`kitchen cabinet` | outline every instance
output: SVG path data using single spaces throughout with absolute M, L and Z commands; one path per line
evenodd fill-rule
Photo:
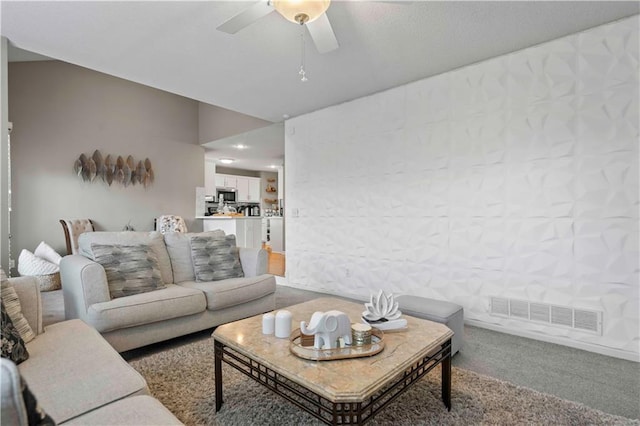
M 284 252 L 284 243 L 283 239 L 284 235 L 283 224 L 283 217 L 269 217 L 269 230 L 271 247 L 274 252 Z
M 237 184 L 238 202 L 259 202 L 260 194 L 260 190 L 261 178 L 245 177 L 237 176 Z
M 260 202 L 261 184 L 261 179 L 259 178 L 249 178 L 249 197 L 248 201 L 255 202 Z
M 216 184 L 216 187 L 235 188 L 237 188 L 237 177 L 235 176 L 219 174 L 216 174 L 215 180 Z
M 237 199 L 238 202 L 243 202 L 247 201 L 249 189 L 248 178 L 246 177 L 237 177 L 236 179 Z
M 273 252 L 284 252 L 284 240 L 283 217 L 267 217 L 262 219 L 262 241 L 268 242 Z

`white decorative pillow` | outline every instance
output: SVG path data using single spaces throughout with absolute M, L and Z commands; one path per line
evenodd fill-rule
M 24 248 L 19 255 L 18 264 L 18 272 L 24 276 L 29 276 L 48 275 L 59 272 L 59 266 L 46 260 L 36 256 Z
M 22 312 L 22 311 L 19 299 L 15 290 L 8 280 L 3 270 L 0 268 L 0 296 L 7 313 L 11 319 L 11 321 L 25 343 L 29 342 L 35 338 L 35 334 Z
M 55 264 L 59 266 L 61 257 L 54 249 L 43 241 L 37 246 L 34 252 L 34 255 Z

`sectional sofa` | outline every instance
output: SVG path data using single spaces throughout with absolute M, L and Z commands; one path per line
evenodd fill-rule
M 40 406 L 56 424 L 80 425 L 95 424 L 178 425 L 182 423 L 157 400 L 149 395 L 149 390 L 143 377 L 126 362 L 100 335 L 97 331 L 80 320 L 63 321 L 43 328 L 40 292 L 37 281 L 32 276 L 9 279 L 18 296 L 23 314 L 36 336 L 33 340 L 25 344 L 30 357 L 18 365 L 2 357 L 0 362 L 2 410 L 0 424 L 5 425 L 28 425 L 26 406 L 21 389 L 23 379 Z
M 114 232 L 90 232 L 81 234 L 78 240 L 80 254 L 65 256 L 59 264 L 64 297 L 66 319 L 80 319 L 93 327 L 119 352 L 128 350 L 209 328 L 232 321 L 274 310 L 276 282 L 274 276 L 267 273 L 267 251 L 260 249 L 237 248 L 244 277 L 209 281 L 197 280 L 192 258 L 191 243 L 194 237 L 209 238 L 224 237 L 224 232 L 218 230 L 204 233 Z M 157 259 L 164 288 L 144 293 L 111 299 L 105 270 L 102 265 L 93 260 L 95 245 L 141 245 L 148 246 Z

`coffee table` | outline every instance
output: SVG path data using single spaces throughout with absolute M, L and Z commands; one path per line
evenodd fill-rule
M 446 408 L 451 409 L 451 339 L 453 332 L 443 324 L 404 315 L 409 327 L 404 331 L 384 334 L 385 350 L 371 357 L 326 361 L 313 361 L 302 359 L 289 352 L 290 340 L 262 334 L 262 315 L 252 317 L 219 326 L 213 333 L 215 349 L 215 386 L 216 412 L 220 410 L 223 400 L 222 377 L 222 362 L 234 368 L 328 424 L 362 424 L 371 419 L 387 405 L 439 364 L 442 366 L 442 398 Z M 285 308 L 292 313 L 294 330 L 303 320 L 308 322 L 314 311 L 339 310 L 348 314 L 352 322 L 359 322 L 364 305 L 328 296 Z

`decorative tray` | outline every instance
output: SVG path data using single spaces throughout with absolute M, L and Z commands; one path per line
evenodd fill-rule
M 365 357 L 376 355 L 382 351 L 384 347 L 383 332 L 373 328 L 371 335 L 372 343 L 367 345 L 357 346 L 347 345 L 332 349 L 316 349 L 312 346 L 301 346 L 301 333 L 299 327 L 290 334 L 290 352 L 300 358 L 317 361 L 326 361 L 342 359 Z

